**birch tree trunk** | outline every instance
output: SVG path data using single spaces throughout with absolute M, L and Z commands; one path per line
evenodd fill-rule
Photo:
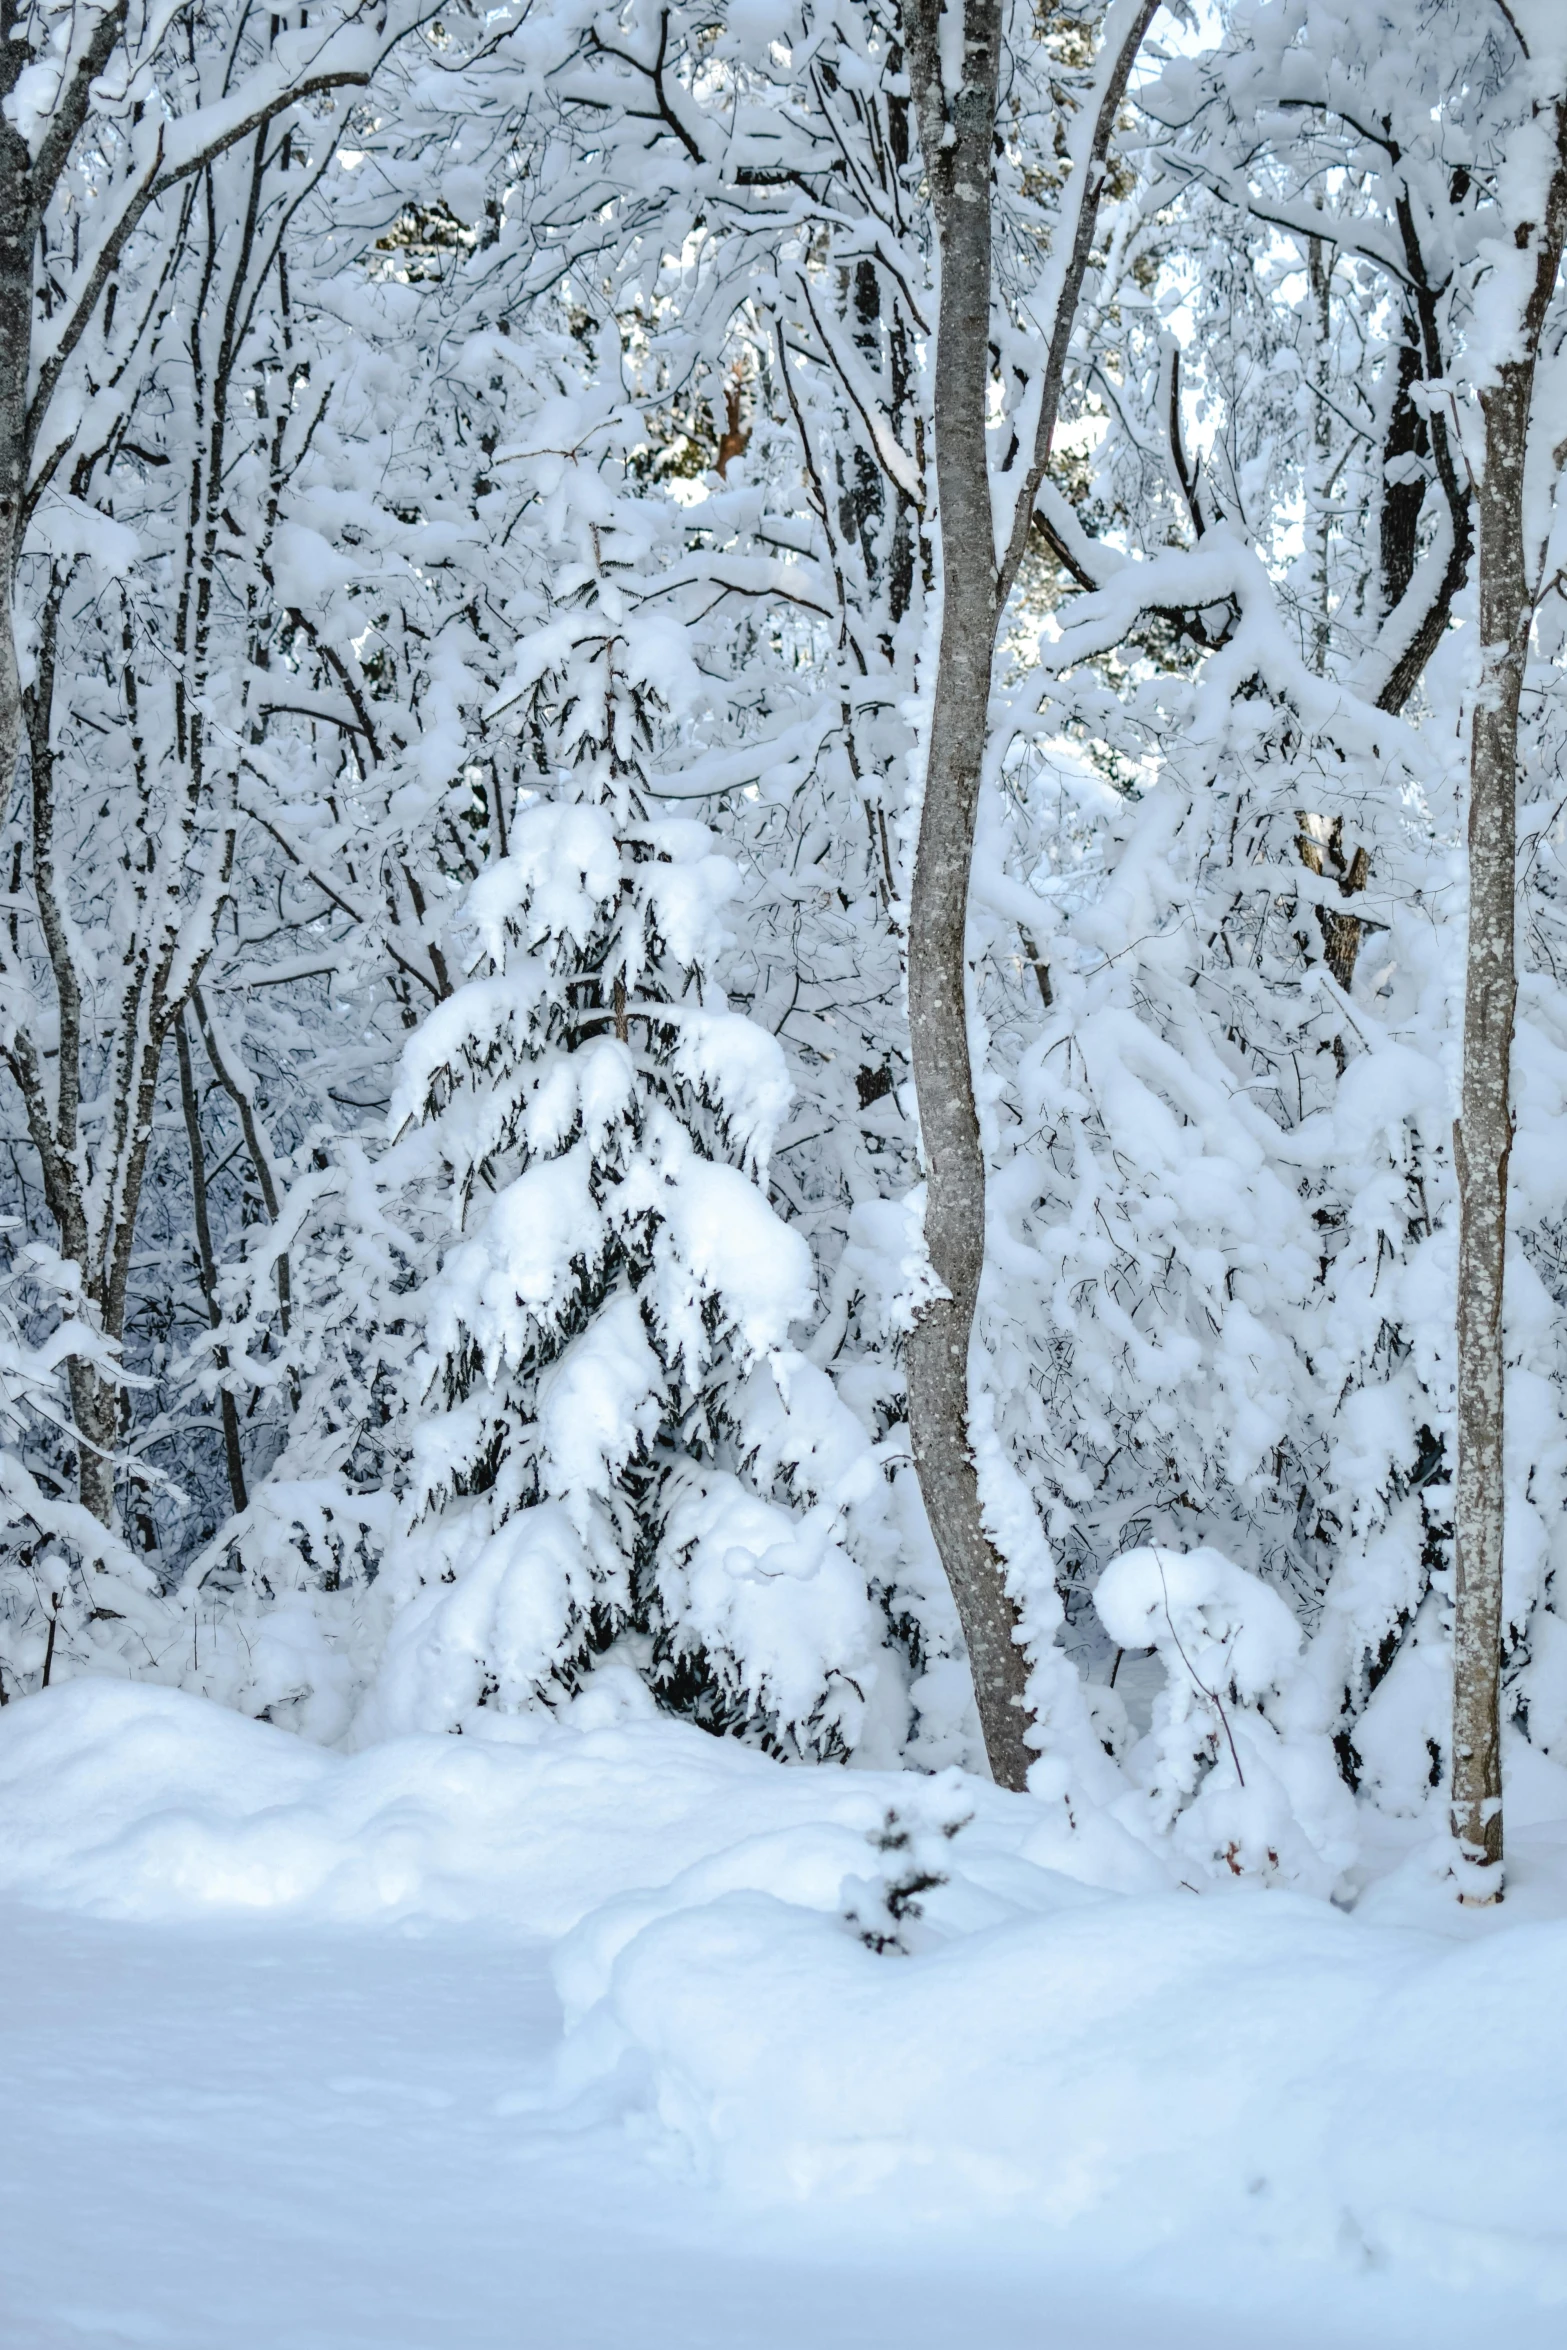
M 1469 896 L 1461 1115 L 1454 1132 L 1459 1191 L 1458 1349 L 1452 1826 L 1461 1856 L 1461 1900 L 1482 1904 L 1500 1899 L 1504 1875 L 1500 1725 L 1504 1484 L 1504 1262 L 1511 1139 L 1510 1062 L 1515 1006 L 1516 775 L 1520 697 L 1534 603 L 1526 566 L 1525 477 L 1535 365 L 1567 226 L 1567 108 L 1557 108 L 1557 159 L 1542 225 L 1524 224 L 1516 233 L 1520 249 L 1534 243 L 1536 269 L 1517 350 L 1481 399 L 1486 453 L 1479 493 L 1479 613 L 1483 673 L 1472 726 L 1468 838 Z

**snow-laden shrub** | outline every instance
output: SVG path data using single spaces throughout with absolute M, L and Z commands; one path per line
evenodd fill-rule
M 1356 1722 L 1445 1558 L 1453 1414 L 1451 1105 L 1442 1058 L 1454 1035 L 1447 849 L 1424 802 L 1443 784 L 1434 763 L 1418 778 L 1412 737 L 1303 672 L 1270 626 L 1263 641 L 1274 686 L 1233 692 L 1258 650 L 1195 691 L 1169 678 L 1128 689 L 1128 706 L 1170 743 L 1158 772 L 1118 791 L 1059 743 L 1041 755 L 1017 814 L 982 841 L 982 886 L 1010 920 L 992 933 L 1013 949 L 1021 910 L 1052 987 L 1042 1018 L 1031 969 L 986 999 L 996 1061 L 1004 1067 L 991 1202 L 986 1376 L 1006 1446 L 1033 1488 L 1068 1579 L 1085 1592 L 1108 1559 L 1136 1543 L 1219 1548 L 1280 1591 L 1311 1638 L 1316 1715 L 1354 1770 Z M 1319 846 L 1305 819 L 1330 767 L 1349 860 L 1366 850 L 1371 879 L 1349 901 L 1310 864 Z M 1550 1542 L 1556 1472 L 1550 1446 L 1528 1453 L 1519 1533 Z M 1362 907 L 1353 960 L 1339 932 L 1330 969 L 1318 909 Z M 1073 1595 L 1073 1636 L 1097 1650 L 1091 1618 Z M 1236 558 L 1240 585 L 1266 608 L 1266 583 Z
M 1298 1728 L 1288 1701 L 1297 1676 L 1301 1628 L 1279 1593 L 1211 1548 L 1183 1553 L 1147 1546 L 1121 1555 L 1106 1568 L 1094 1591 L 1095 1606 L 1105 1630 L 1121 1650 L 1154 1649 L 1165 1674 L 1148 1730 L 1124 1758 L 1135 1793 L 1117 1804 L 1118 1815 L 1204 1875 L 1262 1876 L 1327 1894 L 1355 1857 L 1354 1804 L 1340 1776 L 1332 1743 L 1319 1729 Z
M 0 1272 L 0 1704 L 84 1672 L 118 1674 L 157 1669 L 174 1633 L 156 1598 L 156 1578 L 119 1535 L 60 1489 L 59 1435 L 66 1413 L 67 1372 L 74 1361 L 111 1369 L 117 1356 L 85 1318 L 77 1270 L 44 1244 L 16 1242 L 8 1233 L 13 1254 Z M 35 1324 L 48 1332 L 35 1343 L 30 1333 Z

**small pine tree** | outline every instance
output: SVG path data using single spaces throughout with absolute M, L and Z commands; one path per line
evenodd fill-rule
M 552 597 L 523 641 L 506 697 L 536 761 L 503 857 L 471 890 L 467 911 L 475 947 L 467 978 L 410 1043 L 394 1107 L 402 1174 L 442 1185 L 459 1235 L 415 1306 L 425 1323 L 407 1519 L 378 1586 L 392 1613 L 385 1656 L 360 1722 L 363 1736 L 402 1726 L 473 1728 L 479 1708 L 519 1713 L 569 1697 L 612 1647 L 671 1711 L 790 1753 L 832 1754 L 856 1745 L 882 1658 L 883 1622 L 843 1538 L 848 1515 L 874 1508 L 880 1470 L 827 1379 L 788 1347 L 789 1327 L 814 1304 L 810 1250 L 775 1214 L 763 1186 L 771 1139 L 790 1092 L 775 1038 L 728 1008 L 714 979 L 737 875 L 705 824 L 662 810 L 656 759 L 676 720 L 700 707 L 700 681 L 683 631 L 647 596 L 661 575 L 657 511 L 624 491 L 625 420 L 605 395 L 576 389 L 544 405 L 516 462 L 530 467 L 551 552 Z
M 960 1772 L 952 1768 L 931 1778 L 912 1781 L 910 1798 L 899 1807 L 890 1807 L 867 1839 L 876 1857 L 870 1877 L 847 1879 L 843 1888 L 843 1920 L 865 1946 L 877 1955 L 913 1955 L 932 1940 L 924 1897 L 951 1882 L 947 1864 L 952 1843 L 971 1822 L 973 1814 Z

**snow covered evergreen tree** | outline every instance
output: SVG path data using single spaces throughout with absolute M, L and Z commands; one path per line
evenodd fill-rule
M 466 982 L 428 1019 L 406 1052 L 392 1120 L 424 1122 L 394 1155 L 393 1177 L 438 1164 L 457 1233 L 422 1297 L 424 1417 L 414 1436 L 407 1526 L 376 1591 L 396 1611 L 359 1734 L 403 1723 L 457 1729 L 571 1695 L 606 1653 L 630 1665 L 667 1708 L 791 1753 L 838 1753 L 859 1743 L 885 1661 L 866 1574 L 843 1542 L 845 1513 L 875 1512 L 881 1471 L 828 1381 L 789 1346 L 790 1329 L 815 1307 L 810 1250 L 771 1208 L 761 1182 L 789 1088 L 777 1042 L 726 1004 L 715 979 L 737 876 L 706 826 L 660 805 L 673 726 L 703 694 L 690 648 L 663 608 L 659 509 L 628 494 L 623 463 L 637 424 L 620 397 L 618 337 L 609 329 L 595 388 L 573 381 L 575 353 L 538 348 L 559 389 L 501 461 L 530 474 L 554 559 L 549 609 L 523 637 L 504 699 L 537 762 L 511 821 L 507 852 L 471 890 L 465 912 L 477 944 Z

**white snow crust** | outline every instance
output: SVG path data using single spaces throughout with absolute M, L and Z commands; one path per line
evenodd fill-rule
M 1460 1913 L 1419 1835 L 1390 1850 L 1355 1910 L 1247 1880 L 1192 1893 L 1119 1824 L 962 1777 L 788 1766 L 657 1716 L 633 1671 L 608 1664 L 563 1719 L 515 1718 L 497 1738 L 406 1737 L 345 1755 L 175 1691 L 83 1679 L 0 1712 L 0 1891 L 9 1925 L 7 2205 L 48 2215 L 12 2282 L 27 2320 L 6 2342 L 666 2342 L 935 2341 L 1038 2342 L 1024 2318 L 1054 2275 L 1064 2343 L 1456 2341 L 1481 2321 L 1509 2345 L 1551 2341 L 1567 2284 L 1567 1779 L 1520 1747 L 1510 1791 L 1509 1902 L 1494 1919 Z M 135 2174 L 150 2127 L 186 2272 L 164 2274 L 158 2229 L 93 2228 L 94 2180 Z M 297 2301 L 224 2301 L 248 2259 L 291 2243 Z M 650 2245 L 641 2266 L 590 2255 L 608 2213 Z M 541 2267 L 533 2323 L 506 2330 L 522 2244 Z M 747 2257 L 766 2300 L 737 2335 L 725 2296 Z M 700 2274 L 719 2257 L 714 2299 L 673 2294 L 674 2270 Z M 1139 2332 L 1127 2294 L 1164 2292 L 1165 2321 Z M 848 2260 L 858 2281 L 832 2291 L 810 2264 Z M 641 2322 L 612 2298 L 649 2279 Z M 909 1874 L 945 1879 L 900 1903 Z

